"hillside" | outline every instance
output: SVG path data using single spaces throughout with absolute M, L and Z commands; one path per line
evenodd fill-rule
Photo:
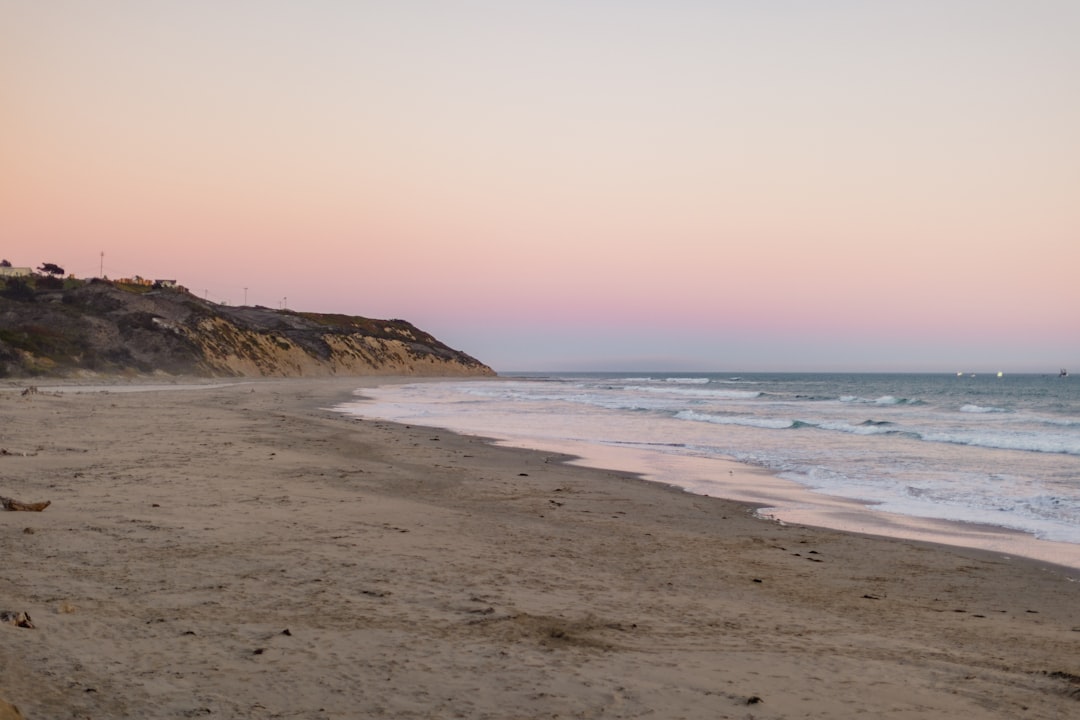
M 66 376 L 92 374 L 146 374 L 285 377 L 344 375 L 416 375 L 439 376 L 495 375 L 489 367 L 404 321 L 297 312 L 259 307 L 231 307 L 205 301 L 181 289 L 132 287 L 96 280 L 86 282 L 41 278 L 0 280 L 0 377 Z

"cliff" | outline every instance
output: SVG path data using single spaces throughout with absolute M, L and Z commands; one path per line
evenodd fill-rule
M 63 281 L 43 278 L 37 283 L 23 279 L 0 281 L 0 377 L 66 376 L 82 374 L 140 374 L 163 373 L 173 375 L 290 377 L 344 375 L 413 375 L 440 376 L 495 375 L 489 367 L 404 321 L 275 310 L 263 307 L 230 307 L 207 302 L 179 288 L 154 289 L 116 285 L 106 281 Z

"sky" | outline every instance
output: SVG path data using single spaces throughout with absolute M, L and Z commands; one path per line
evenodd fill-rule
M 304 0 L 0 0 L 0 256 L 21 267 L 53 262 L 78 276 L 173 278 L 197 295 L 218 302 L 405 319 L 501 371 L 596 370 L 1047 372 L 1080 364 L 1080 7 L 1076 0 L 541 0 Z

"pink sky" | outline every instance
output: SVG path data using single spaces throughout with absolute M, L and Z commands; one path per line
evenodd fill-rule
M 79 276 L 97 275 L 102 251 L 106 276 L 170 277 L 214 301 L 273 306 L 406 319 L 501 370 L 588 369 L 1046 371 L 1080 362 L 1080 43 L 1080 4 L 1067 0 L 906 2 L 473 2 L 101 2 L 0 0 L 0 255 L 19 266 L 55 262 Z

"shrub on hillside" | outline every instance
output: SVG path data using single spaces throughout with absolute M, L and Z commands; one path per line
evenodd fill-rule
M 21 278 L 16 277 L 7 279 L 5 285 L 4 289 L 0 292 L 0 296 L 11 300 L 23 302 L 32 302 L 35 298 L 35 290 L 29 283 Z

